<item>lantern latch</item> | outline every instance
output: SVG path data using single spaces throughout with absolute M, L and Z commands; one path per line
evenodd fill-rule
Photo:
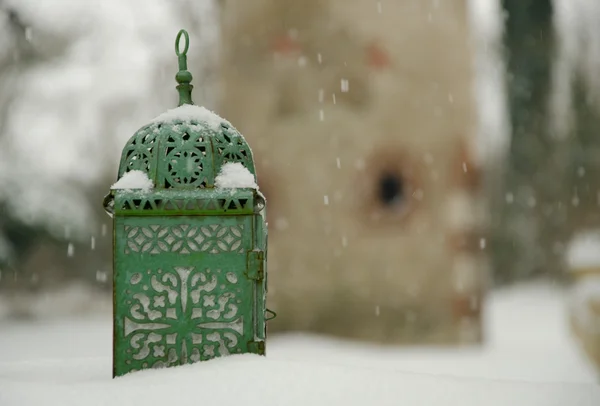
M 262 281 L 264 277 L 264 251 L 256 250 L 247 252 L 247 268 L 246 273 L 248 278 L 254 280 L 258 281 Z
M 277 316 L 277 314 L 273 311 L 267 308 L 266 311 L 266 313 L 268 313 L 272 316 L 265 318 L 265 321 L 269 321 L 275 319 Z

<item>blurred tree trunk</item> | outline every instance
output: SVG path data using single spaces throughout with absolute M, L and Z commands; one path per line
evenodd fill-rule
M 569 220 L 574 232 L 581 230 L 600 228 L 600 211 L 598 207 L 600 203 L 600 162 L 598 158 L 600 154 L 600 140 L 598 136 L 598 129 L 600 125 L 600 103 L 592 98 L 592 89 L 587 87 L 582 77 L 578 75 L 574 78 L 573 89 L 573 112 L 575 126 L 568 136 L 572 141 L 572 147 L 570 151 L 569 184 L 572 197 L 572 206 Z
M 492 238 L 496 282 L 503 283 L 543 275 L 557 277 L 562 274 L 560 255 L 562 242 L 566 236 L 566 218 L 570 200 L 568 176 L 570 150 L 567 141 L 561 141 L 551 136 L 551 129 L 548 125 L 548 101 L 551 90 L 552 66 L 554 51 L 553 9 L 551 0 L 503 0 L 502 5 L 506 14 L 504 43 L 507 66 L 507 91 L 510 117 L 511 143 L 501 191 L 494 201 L 494 230 Z

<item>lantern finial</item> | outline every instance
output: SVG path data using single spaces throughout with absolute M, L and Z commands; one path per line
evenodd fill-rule
M 191 82 L 193 78 L 191 73 L 187 69 L 187 52 L 189 48 L 189 36 L 187 30 L 181 29 L 176 37 L 175 48 L 176 54 L 178 57 L 179 70 L 175 77 L 178 84 L 177 89 L 179 93 L 179 102 L 178 106 L 181 106 L 185 104 L 193 105 L 192 96 L 192 92 L 193 86 Z M 185 38 L 185 42 L 183 51 L 180 50 L 182 34 Z

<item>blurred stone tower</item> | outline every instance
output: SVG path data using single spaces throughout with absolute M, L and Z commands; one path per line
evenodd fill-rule
M 480 199 L 480 178 L 471 152 L 476 130 L 472 59 L 466 0 L 445 1 L 285 0 L 221 0 L 221 97 L 218 112 L 236 124 L 253 146 L 261 188 L 269 201 L 269 306 L 280 314 L 270 325 L 271 332 L 301 330 L 381 342 L 402 343 L 443 343 L 478 342 L 481 338 L 481 309 L 486 274 L 485 241 L 481 232 L 485 215 Z

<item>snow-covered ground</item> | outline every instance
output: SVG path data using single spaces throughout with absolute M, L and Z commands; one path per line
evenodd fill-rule
M 0 406 L 50 405 L 163 405 L 167 404 L 258 405 L 421 405 L 533 406 L 600 405 L 600 385 L 593 369 L 578 349 L 568 330 L 565 294 L 552 286 L 534 285 L 493 293 L 487 307 L 487 344 L 481 348 L 412 348 L 384 347 L 307 335 L 288 335 L 269 338 L 267 357 L 241 355 L 188 366 L 164 370 L 139 372 L 116 380 L 111 380 L 111 337 L 110 314 L 88 318 L 53 319 L 42 322 L 0 322 Z

